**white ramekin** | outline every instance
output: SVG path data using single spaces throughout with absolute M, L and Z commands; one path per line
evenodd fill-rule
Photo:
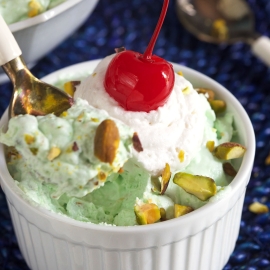
M 0 145 L 1 184 L 6 196 L 15 231 L 21 251 L 29 267 L 33 270 L 39 269 L 56 270 L 164 270 L 220 270 L 226 263 L 234 248 L 239 231 L 241 215 L 246 188 L 250 178 L 255 152 L 255 141 L 254 132 L 250 120 L 242 106 L 230 92 L 213 80 L 191 69 L 174 64 L 176 72 L 181 70 L 186 78 L 192 82 L 195 87 L 199 86 L 213 89 L 219 97 L 227 102 L 229 111 L 233 112 L 235 119 L 235 125 L 240 138 L 240 143 L 248 147 L 242 163 L 239 159 L 235 166 L 239 167 L 238 174 L 230 185 L 232 190 L 228 195 L 220 200 L 208 204 L 197 210 L 182 217 L 164 222 L 150 225 L 129 227 L 104 226 L 80 222 L 35 206 L 24 199 L 22 191 L 16 186 L 7 169 L 3 145 Z M 43 78 L 50 83 L 55 83 L 62 74 L 73 74 L 77 72 L 83 72 L 88 73 L 92 71 L 98 61 L 91 61 L 66 68 Z M 0 126 L 7 126 L 7 112 L 1 119 Z

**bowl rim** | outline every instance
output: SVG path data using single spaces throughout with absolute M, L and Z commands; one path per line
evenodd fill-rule
M 10 29 L 13 33 L 32 26 L 45 22 L 57 16 L 61 13 L 69 9 L 83 1 L 87 1 L 85 0 L 66 0 L 65 2 L 61 3 L 58 5 L 34 17 L 13 23 L 8 25 Z
M 172 219 L 165 222 L 150 224 L 146 226 L 106 226 L 75 220 L 69 217 L 51 211 L 35 205 L 25 198 L 23 191 L 19 189 L 11 176 L 10 176 L 5 163 L 5 158 L 3 154 L 4 150 L 4 146 L 0 142 L 0 161 L 3 165 L 0 171 L 0 180 L 2 177 L 2 188 L 5 192 L 7 188 L 9 189 L 20 203 L 38 214 L 53 220 L 57 220 L 62 223 L 68 223 L 70 226 L 102 232 L 113 233 L 119 234 L 124 232 L 127 233 L 146 233 L 150 231 L 169 230 L 181 224 L 194 224 L 198 223 L 198 219 L 205 217 L 205 214 L 211 210 L 219 211 L 221 205 L 224 205 L 224 199 L 232 199 L 236 194 L 239 200 L 240 195 L 236 193 L 241 189 L 245 190 L 247 184 L 250 178 L 250 175 L 254 160 L 255 152 L 255 137 L 254 130 L 248 115 L 238 100 L 223 86 L 209 77 L 195 70 L 172 62 L 174 69 L 182 70 L 184 74 L 191 74 L 190 76 L 196 77 L 210 82 L 218 88 L 219 88 L 218 92 L 225 93 L 227 102 L 228 99 L 232 108 L 236 108 L 239 116 L 243 121 L 244 128 L 246 131 L 246 141 L 249 141 L 248 150 L 242 160 L 239 170 L 236 176 L 230 184 L 231 188 L 230 192 L 224 198 L 208 203 L 195 211 L 181 217 L 181 219 Z M 42 78 L 42 80 L 52 83 L 52 78 L 57 78 L 61 73 L 69 71 L 77 67 L 86 67 L 90 64 L 97 64 L 102 59 L 97 59 L 84 62 L 69 66 L 51 73 L 48 75 Z M 0 121 L 0 129 L 7 123 L 7 109 Z M 5 176 L 5 182 L 3 179 Z

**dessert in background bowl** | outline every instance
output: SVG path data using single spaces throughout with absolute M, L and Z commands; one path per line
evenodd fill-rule
M 9 1 L 1 0 L 0 3 L 0 13 L 7 24 L 12 24 L 30 18 L 34 17 L 60 4 L 67 0 L 17 0 L 15 5 L 14 1 Z
M 1 184 L 6 195 L 19 245 L 25 259 L 31 269 L 135 269 L 145 270 L 152 269 L 170 270 L 179 269 L 191 270 L 196 269 L 221 269 L 226 263 L 234 247 L 238 234 L 245 191 L 249 180 L 254 158 L 255 146 L 254 132 L 249 118 L 239 102 L 223 87 L 211 79 L 195 71 L 185 67 L 173 64 L 175 72 L 183 72 L 185 78 L 193 84 L 194 88 L 201 87 L 212 89 L 220 100 L 224 100 L 227 104 L 227 111 L 234 115 L 234 127 L 237 131 L 238 137 L 238 142 L 248 147 L 243 159 L 237 159 L 232 163 L 238 172 L 233 181 L 229 184 L 230 190 L 225 196 L 210 202 L 193 212 L 181 217 L 145 226 L 105 226 L 77 221 L 63 215 L 54 213 L 34 204 L 30 201 L 16 184 L 8 172 L 3 144 L 0 146 Z M 43 78 L 47 83 L 54 84 L 68 74 L 84 74 L 93 72 L 99 61 L 90 61 L 61 70 Z M 7 127 L 7 112 L 1 119 L 1 126 Z
M 8 24 L 18 44 L 22 51 L 25 61 L 30 69 L 35 63 L 37 61 L 44 56 L 62 42 L 84 23 L 87 18 L 91 13 L 99 0 L 67 0 L 42 13 L 34 17 L 10 24 Z M 2 70 L 0 70 L 0 84 L 8 80 L 8 78 Z

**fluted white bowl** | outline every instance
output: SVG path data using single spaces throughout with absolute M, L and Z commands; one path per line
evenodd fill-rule
M 99 0 L 67 0 L 51 9 L 32 18 L 31 18 L 8 25 L 22 51 L 22 54 L 29 68 L 30 68 L 40 59 L 56 47 L 79 28 L 85 21 L 92 12 Z M 8 78 L 4 72 L 0 68 L 0 84 L 8 80 Z
M 217 201 L 209 203 L 201 208 L 182 217 L 160 223 L 142 226 L 126 227 L 104 226 L 80 222 L 35 206 L 25 198 L 23 192 L 16 186 L 7 169 L 3 145 L 0 145 L 0 164 L 1 168 L 0 175 L 2 188 L 6 196 L 15 231 L 21 251 L 29 267 L 33 270 L 39 269 L 54 270 L 177 270 L 221 270 L 228 260 L 234 248 L 239 231 L 243 202 L 247 185 L 249 181 L 255 153 L 255 141 L 254 132 L 250 121 L 245 111 L 238 101 L 229 91 L 213 80 L 191 69 L 174 64 L 175 71 L 181 70 L 186 78 L 192 82 L 195 87 L 201 86 L 213 89 L 219 97 L 227 102 L 229 111 L 233 112 L 235 119 L 235 126 L 239 135 L 239 142 L 248 147 L 247 151 L 242 160 L 237 160 L 235 165 L 239 170 L 231 185 L 231 192 L 225 197 Z M 82 63 L 66 68 L 48 75 L 43 79 L 50 83 L 54 83 L 60 79 L 72 77 L 76 74 L 81 74 L 91 73 L 99 60 Z M 0 125 L 6 127 L 8 120 L 6 111 L 1 120 Z

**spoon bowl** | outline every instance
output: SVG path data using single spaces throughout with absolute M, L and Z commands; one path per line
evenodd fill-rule
M 179 19 L 185 28 L 199 39 L 203 41 L 217 44 L 222 43 L 232 44 L 238 42 L 244 42 L 250 45 L 253 53 L 269 66 L 270 66 L 270 41 L 268 37 L 262 36 L 255 31 L 254 15 L 247 3 L 243 0 L 176 0 L 176 6 L 177 14 Z
M 58 115 L 72 106 L 73 100 L 70 96 L 61 90 L 55 87 L 41 81 L 32 75 L 32 74 L 27 67 L 21 55 L 21 51 L 11 32 L 1 15 L 0 18 L 1 37 L 0 42 L 0 64 L 10 79 L 14 87 L 9 109 L 9 117 L 13 117 L 20 114 L 44 115 L 51 113 Z

